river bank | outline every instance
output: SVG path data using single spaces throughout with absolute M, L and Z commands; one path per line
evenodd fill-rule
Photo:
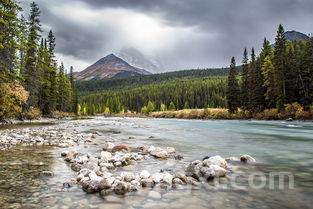
M 295 205 L 305 208 L 311 203 L 306 194 L 311 194 L 310 172 L 310 139 L 313 128 L 309 123 L 296 122 L 288 123 L 276 122 L 226 121 L 176 120 L 141 118 L 116 118 L 94 117 L 87 120 L 59 120 L 49 126 L 25 127 L 17 126 L 13 129 L 0 131 L 1 145 L 6 140 L 13 144 L 0 151 L 0 208 L 148 208 L 187 208 L 192 203 L 196 208 L 225 207 L 234 208 L 260 206 L 267 208 Z M 296 190 L 269 190 L 265 188 L 256 190 L 248 187 L 247 181 L 250 175 L 256 172 L 267 174 L 273 171 L 288 171 L 296 174 Z M 214 160 L 221 169 L 217 174 L 222 175 L 226 170 L 226 177 L 218 177 L 211 182 L 210 166 L 204 166 Z M 247 153 L 257 160 L 251 164 L 241 163 L 239 157 Z M 283 150 L 277 138 L 277 134 L 283 134 L 281 140 L 285 138 Z M 240 186 L 246 186 L 239 191 L 231 185 L 235 182 Z M 300 150 L 309 156 L 298 156 Z M 293 137 L 297 138 L 297 146 L 293 145 Z M 118 145 L 121 152 L 112 149 Z M 238 157 L 227 159 L 225 168 L 225 159 L 231 156 Z
M 293 110 L 289 110 L 280 112 L 276 109 L 269 109 L 262 112 L 252 114 L 246 111 L 242 111 L 240 110 L 236 113 L 229 113 L 227 109 L 221 108 L 207 108 L 205 109 L 189 109 L 170 111 L 163 111 L 151 112 L 147 114 L 131 112 L 127 112 L 122 114 L 105 114 L 105 116 L 112 117 L 124 117 L 137 118 L 135 117 L 142 118 L 165 118 L 188 119 L 213 120 L 258 120 L 262 121 L 263 120 L 268 121 L 277 120 L 295 121 L 293 120 L 306 121 L 313 121 L 313 111 L 307 111 L 299 110 L 301 111 Z

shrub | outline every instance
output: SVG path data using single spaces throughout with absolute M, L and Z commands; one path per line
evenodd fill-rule
M 278 109 L 272 108 L 274 109 L 266 109 L 262 112 L 256 114 L 255 117 L 257 119 L 262 120 L 260 119 L 267 120 L 275 120 L 279 119 L 279 113 Z
M 60 111 L 53 111 L 50 115 L 50 117 L 58 119 L 63 118 L 70 117 L 74 117 L 76 116 L 75 113 L 64 112 Z
M 150 113 L 149 112 L 147 107 L 145 106 L 141 108 L 141 113 L 146 114 Z
M 0 83 L 0 120 L 2 120 L 6 118 L 10 118 L 18 116 L 21 113 L 22 109 L 22 105 L 25 104 L 28 98 L 29 94 L 22 86 L 18 84 L 6 83 Z
M 42 113 L 39 108 L 31 107 L 30 107 L 24 114 L 25 119 L 30 120 L 34 120 L 39 119 L 42 115 Z
M 283 113 L 283 116 L 287 118 L 295 118 L 298 111 L 298 115 L 301 115 L 303 112 L 304 111 L 302 106 L 298 103 L 291 103 L 293 104 L 289 104 L 285 105 L 285 109 Z

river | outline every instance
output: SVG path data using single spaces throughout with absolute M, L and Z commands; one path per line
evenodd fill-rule
M 305 122 L 261 121 L 187 120 L 165 119 L 115 118 L 96 117 L 88 120 L 60 121 L 51 126 L 57 130 L 64 131 L 97 132 L 102 134 L 95 138 L 92 144 L 66 148 L 44 146 L 22 147 L 18 146 L 9 150 L 0 150 L 0 208 L 104 208 L 108 209 L 113 208 L 311 208 L 313 203 L 313 122 Z M 153 145 L 163 147 L 171 146 L 176 148 L 176 152 L 185 158 L 180 161 L 171 160 L 154 162 L 148 161 L 139 162 L 136 166 L 121 168 L 118 172 L 125 170 L 138 171 L 145 169 L 151 172 L 156 172 L 162 169 L 184 169 L 189 162 L 208 156 L 219 155 L 223 157 L 239 156 L 243 154 L 249 154 L 258 161 L 254 164 L 234 163 L 232 172 L 227 177 L 217 182 L 210 182 L 198 187 L 186 187 L 170 190 L 157 190 L 162 196 L 161 200 L 148 197 L 148 189 L 144 189 L 135 193 L 130 193 L 124 196 L 114 196 L 102 197 L 98 194 L 85 194 L 78 185 L 62 192 L 62 184 L 76 175 L 64 161 L 61 157 L 61 152 L 65 150 L 74 149 L 87 153 L 93 153 L 99 151 L 103 141 L 109 139 L 121 143 L 125 143 L 133 146 L 142 145 Z M 46 170 L 53 171 L 54 177 L 41 176 L 41 172 Z M 278 178 L 271 179 L 270 175 L 284 174 L 281 185 Z M 26 128 L 15 125 L 13 129 Z

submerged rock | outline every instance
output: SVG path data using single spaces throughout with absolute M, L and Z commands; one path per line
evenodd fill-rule
M 54 176 L 54 173 L 51 171 L 42 171 L 41 174 L 43 176 L 50 177 Z
M 150 191 L 148 194 L 148 198 L 155 199 L 161 199 L 161 194 L 158 192 L 154 191 Z
M 129 152 L 130 150 L 129 146 L 125 144 L 119 144 L 121 145 L 117 145 L 112 148 L 112 152 Z

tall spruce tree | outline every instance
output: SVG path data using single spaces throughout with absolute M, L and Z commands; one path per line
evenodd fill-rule
M 240 105 L 240 90 L 237 78 L 235 77 L 237 76 L 235 59 L 236 58 L 232 57 L 230 67 L 228 78 L 228 81 L 226 95 L 227 100 L 228 110 L 230 113 L 235 113 L 239 107 Z
M 241 91 L 241 96 L 242 94 L 241 101 L 241 105 L 244 110 L 247 110 L 249 106 L 250 100 L 250 92 L 249 83 L 249 79 L 250 73 L 249 75 L 248 53 L 246 47 L 244 50 L 242 64 L 242 74 Z
M 274 90 L 275 88 L 274 78 L 273 76 L 274 70 L 274 66 L 272 62 L 272 57 L 273 56 L 270 55 L 266 56 L 263 63 L 262 64 L 263 81 L 263 85 L 265 89 L 265 94 L 264 94 L 266 102 L 266 107 L 269 108 L 274 108 L 276 105 L 276 99 Z
M 20 8 L 15 1 L 11 0 L 1 0 L 0 3 L 0 81 L 8 81 L 13 80 L 12 75 L 14 78 L 15 74 L 14 70 L 15 68 L 16 55 L 17 43 L 17 39 L 18 21 L 17 14 Z
M 73 66 L 71 66 L 70 69 L 69 79 L 70 81 L 72 92 L 73 97 L 72 102 L 73 100 L 72 104 L 73 102 L 72 106 L 73 104 L 72 109 L 72 113 L 73 111 L 76 115 L 78 112 L 78 97 L 76 88 L 75 83 L 74 73 L 73 70 Z
M 25 64 L 25 68 L 23 72 L 24 77 L 25 81 L 25 86 L 26 90 L 30 92 L 29 100 L 28 102 L 28 106 L 37 106 L 38 104 L 38 94 L 39 86 L 38 79 L 39 73 L 37 70 L 37 59 L 38 47 L 38 43 L 40 39 L 41 26 L 40 23 L 40 11 L 38 5 L 34 2 L 32 3 L 31 4 L 31 9 L 29 19 L 29 32 L 27 44 L 26 60 Z
M 256 59 L 255 51 L 252 47 L 251 54 L 250 73 L 250 80 L 251 95 L 250 102 L 250 111 L 254 112 L 258 112 L 264 109 L 264 96 L 263 81 L 262 76 L 260 59 Z
M 55 58 L 54 52 L 56 44 L 55 42 L 55 38 L 52 32 L 52 30 L 51 29 L 47 38 L 48 48 L 48 52 L 49 70 L 48 77 L 50 85 L 50 89 L 49 108 L 50 112 L 54 111 L 57 109 L 58 101 L 58 95 L 59 91 L 58 84 L 58 75 L 57 64 L 54 58 Z
M 286 94 L 286 83 L 285 79 L 286 59 L 286 41 L 285 32 L 283 26 L 280 24 L 278 28 L 277 35 L 275 40 L 274 57 L 273 62 L 274 68 L 274 72 L 273 76 L 274 76 L 275 89 L 276 105 L 279 110 L 282 110 L 284 106 Z

